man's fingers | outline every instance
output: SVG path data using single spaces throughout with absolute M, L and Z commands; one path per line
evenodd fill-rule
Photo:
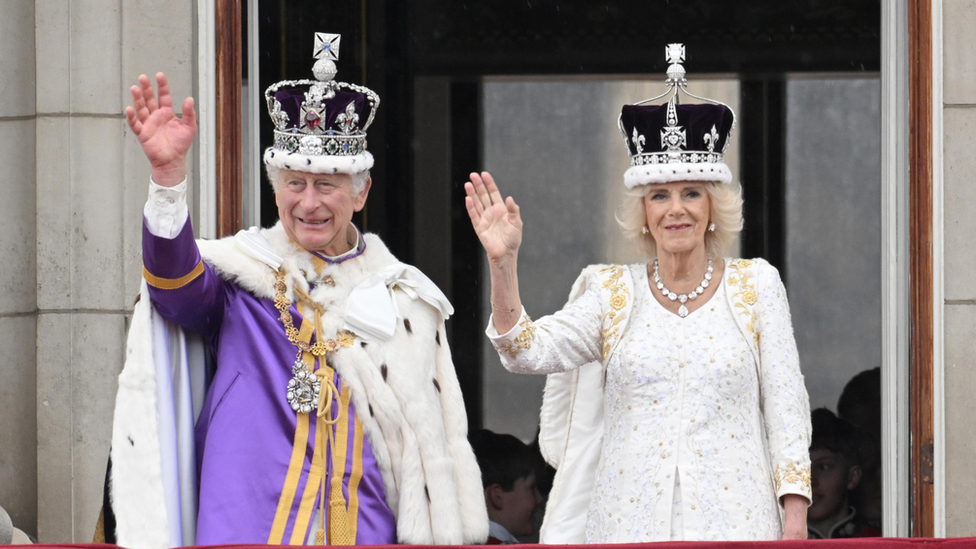
M 139 80 L 143 99 L 150 114 L 158 109 L 158 107 L 151 83 L 146 75 L 140 75 Z
M 138 136 L 141 132 L 142 128 L 142 124 L 136 117 L 135 109 L 131 106 L 127 106 L 125 110 L 126 119 L 130 128 L 131 128 L 135 135 Z
M 144 121 L 148 114 L 140 86 L 133 85 L 130 89 L 130 92 L 133 98 L 133 103 L 132 107 L 134 111 L 134 115 L 137 116 L 140 121 Z
M 170 91 L 167 79 L 163 72 L 157 72 L 156 77 L 159 99 L 159 107 L 172 107 L 173 105 L 172 97 Z
M 195 133 L 198 125 L 197 124 L 194 106 L 194 99 L 191 97 L 187 97 L 184 101 L 182 107 L 182 119 L 184 124 L 191 127 Z

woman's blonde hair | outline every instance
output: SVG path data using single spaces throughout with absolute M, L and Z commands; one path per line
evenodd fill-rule
M 707 253 L 712 257 L 721 257 L 732 243 L 743 226 L 742 207 L 743 203 L 741 185 L 736 182 L 726 184 L 715 182 L 706 182 L 705 187 L 710 203 L 710 223 L 714 223 L 716 227 L 714 231 L 706 231 L 704 239 Z M 632 241 L 638 251 L 651 260 L 657 256 L 656 243 L 651 233 L 644 234 L 642 230 L 647 224 L 646 211 L 644 205 L 644 197 L 654 190 L 655 184 L 646 184 L 628 190 L 617 216 L 617 220 L 626 238 Z

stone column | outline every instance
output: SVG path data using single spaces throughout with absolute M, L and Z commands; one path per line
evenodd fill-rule
M 34 0 L 13 0 L 0 3 L 0 145 L 0 292 L 0 443 L 0 506 L 7 510 L 14 525 L 36 535 L 37 497 L 35 385 L 35 336 L 37 317 L 35 282 L 35 163 Z
M 35 0 L 33 24 L 22 25 L 35 30 L 37 94 L 36 177 L 36 306 L 37 530 L 41 543 L 90 542 L 101 504 L 106 461 L 108 454 L 117 378 L 123 364 L 127 323 L 141 276 L 141 211 L 146 198 L 149 168 L 125 122 L 122 108 L 131 100 L 128 90 L 140 73 L 167 72 L 178 105 L 192 90 L 196 65 L 193 53 L 194 0 L 167 1 L 105 0 Z
M 944 128 L 943 161 L 945 192 L 944 201 L 945 313 L 945 367 L 946 535 L 951 536 L 976 536 L 976 479 L 972 467 L 972 457 L 976 451 L 976 439 L 971 424 L 976 414 L 976 376 L 973 371 L 976 360 L 976 214 L 976 104 L 976 36 L 971 32 L 976 20 L 976 2 L 969 0 L 943 1 L 943 20 L 934 23 L 943 25 L 943 112 Z

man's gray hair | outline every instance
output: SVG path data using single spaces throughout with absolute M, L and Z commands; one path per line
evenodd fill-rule
M 353 195 L 359 195 L 365 189 L 366 183 L 370 176 L 370 170 L 366 170 L 356 173 L 346 175 L 350 175 L 351 188 Z M 279 175 L 280 177 L 280 168 L 269 164 L 264 164 L 270 184 L 276 193 L 280 187 Z

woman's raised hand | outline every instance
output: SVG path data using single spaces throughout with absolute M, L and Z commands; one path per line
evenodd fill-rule
M 480 174 L 470 173 L 470 180 L 464 186 L 466 192 L 465 205 L 473 226 L 487 254 L 490 261 L 502 261 L 516 258 L 521 242 L 523 226 L 518 207 L 512 197 L 503 199 L 491 175 L 487 171 Z
M 156 78 L 159 95 L 157 103 L 149 78 L 145 75 L 139 75 L 139 86 L 133 85 L 130 89 L 133 99 L 133 106 L 127 106 L 125 111 L 127 122 L 139 141 L 152 167 L 152 177 L 157 184 L 168 187 L 174 186 L 182 182 L 186 175 L 186 156 L 195 136 L 197 129 L 193 97 L 187 97 L 182 104 L 182 120 L 175 115 L 167 79 L 163 73 L 157 73 Z

